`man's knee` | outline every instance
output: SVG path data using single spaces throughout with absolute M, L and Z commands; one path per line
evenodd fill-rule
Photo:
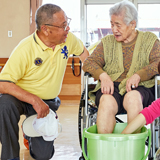
M 14 97 L 10 95 L 6 94 L 1 94 L 0 97 L 0 113 L 3 115 L 8 115 L 6 114 L 10 115 L 14 115 L 13 114 L 17 116 L 18 118 L 19 113 L 18 106 L 20 109 L 20 105 L 17 99 Z
M 6 94 L 1 94 L 0 97 L 0 110 L 5 109 L 10 110 L 8 109 L 13 109 L 10 107 L 14 104 L 14 100 L 15 101 L 13 96 Z
M 53 150 L 50 154 L 44 153 L 46 152 L 36 153 L 32 153 L 30 152 L 31 155 L 34 159 L 39 160 L 47 160 L 51 159 L 54 153 L 54 152 Z
M 44 141 L 42 137 L 33 137 L 35 138 L 28 137 L 28 138 L 30 153 L 33 158 L 37 160 L 47 160 L 51 159 L 54 153 L 54 148 L 53 141 Z
M 0 97 L 0 103 L 1 105 L 5 105 L 7 107 L 8 106 L 9 107 L 13 105 L 17 104 L 18 100 L 13 96 L 8 94 L 1 94 Z

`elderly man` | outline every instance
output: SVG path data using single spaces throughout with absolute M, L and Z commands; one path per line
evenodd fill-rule
M 67 17 L 64 11 L 58 6 L 51 4 L 45 4 L 38 9 L 36 13 L 36 21 L 37 29 L 34 34 L 33 34 L 21 41 L 13 51 L 0 75 L 0 139 L 2 146 L 1 160 L 6 160 L 10 159 L 17 160 L 19 159 L 19 150 L 18 135 L 19 131 L 18 127 L 18 123 L 22 114 L 29 116 L 37 113 L 38 118 L 44 118 L 49 112 L 49 108 L 56 112 L 60 104 L 59 98 L 57 97 L 60 92 L 63 78 L 65 71 L 69 55 L 74 54 L 80 57 L 82 63 L 88 55 L 88 52 L 81 41 L 70 32 L 69 24 L 71 19 Z M 30 148 L 30 155 L 37 160 L 46 160 L 51 158 L 54 153 L 53 141 L 44 141 L 42 137 L 36 137 L 34 138 L 29 138 Z
M 158 63 L 160 60 L 160 43 L 156 35 L 150 32 L 144 32 L 136 30 L 136 26 L 138 17 L 137 8 L 130 2 L 125 0 L 115 4 L 111 7 L 109 11 L 110 15 L 110 21 L 113 35 L 108 35 L 101 39 L 100 43 L 97 46 L 93 52 L 86 60 L 83 66 L 83 70 L 90 73 L 94 78 L 98 80 L 96 87 L 89 95 L 95 102 L 98 107 L 97 121 L 98 133 L 112 133 L 116 122 L 115 117 L 116 114 L 127 112 L 127 119 L 129 123 L 136 117 L 143 108 L 151 104 L 154 99 L 154 75 L 158 74 Z

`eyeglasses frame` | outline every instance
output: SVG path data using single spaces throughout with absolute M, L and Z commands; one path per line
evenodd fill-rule
M 63 27 L 50 24 L 45 24 L 43 25 L 51 26 L 59 28 L 63 28 L 65 32 L 68 26 L 69 26 L 72 19 L 70 18 L 68 18 L 67 20 L 67 24 L 64 28 L 64 25 Z M 69 19 L 69 23 L 68 21 Z

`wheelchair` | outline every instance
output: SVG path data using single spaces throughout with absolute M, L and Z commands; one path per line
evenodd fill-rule
M 78 120 L 78 125 L 79 141 L 81 148 L 82 146 L 82 136 L 83 130 L 84 128 L 88 128 L 93 125 L 96 124 L 97 113 L 98 109 L 96 105 L 90 100 L 88 96 L 88 92 L 94 89 L 96 85 L 96 83 L 95 82 L 91 83 L 89 83 L 89 78 L 90 80 L 91 76 L 90 74 L 86 72 L 84 75 L 85 86 L 81 96 L 79 107 Z M 157 149 L 159 148 L 160 141 L 159 136 L 160 138 L 159 125 L 160 127 L 159 121 L 160 123 L 160 118 L 157 118 L 150 126 L 152 134 L 151 143 L 151 149 L 148 158 L 148 160 L 153 160 L 155 154 Z M 160 75 L 156 75 L 155 78 L 155 101 L 159 96 L 160 98 L 160 86 L 158 82 L 159 80 L 160 82 Z M 124 121 L 120 118 L 117 115 L 116 118 L 116 122 L 119 123 L 124 123 Z M 84 145 L 85 151 L 87 154 L 87 141 L 85 139 Z M 78 159 L 81 160 L 85 160 L 82 153 L 82 156 Z M 148 140 L 147 138 L 145 145 L 148 146 Z

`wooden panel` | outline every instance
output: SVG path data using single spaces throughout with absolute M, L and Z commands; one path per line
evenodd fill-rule
M 9 58 L 0 58 L 0 73 L 1 71 L 8 59 Z
M 69 101 L 72 100 L 77 100 L 79 103 L 81 96 L 79 95 L 60 95 L 58 96 L 62 101 L 65 100 Z
M 64 77 L 61 91 L 59 97 L 62 100 L 80 100 L 81 96 L 81 75 L 80 75 L 77 77 L 73 75 L 72 68 L 71 69 L 72 61 L 73 57 L 70 57 L 68 61 Z M 80 59 L 78 57 L 74 57 L 74 65 L 75 75 L 78 75 L 80 72 L 79 68 L 80 66 L 80 62 L 79 64 Z
M 80 95 L 81 93 L 81 89 L 80 91 L 81 85 L 82 84 L 63 84 L 63 86 L 61 90 L 61 95 Z
M 72 68 L 69 66 L 67 66 L 65 74 L 63 81 L 64 84 L 80 84 L 81 82 L 81 75 L 77 77 L 73 75 Z M 75 67 L 75 74 L 78 75 L 79 73 L 79 67 Z

